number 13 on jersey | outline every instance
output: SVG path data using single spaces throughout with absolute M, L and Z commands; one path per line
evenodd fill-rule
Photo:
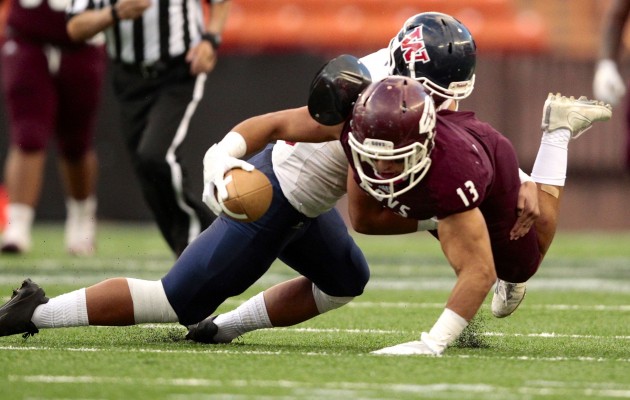
M 465 206 L 469 206 L 472 202 L 474 203 L 479 197 L 478 193 L 473 182 L 469 180 L 464 183 L 465 188 L 457 188 L 456 192 L 463 202 Z

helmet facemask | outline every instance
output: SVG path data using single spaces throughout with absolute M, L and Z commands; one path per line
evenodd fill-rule
M 435 125 L 436 121 L 434 103 L 422 88 L 418 85 L 425 98 L 419 109 L 414 110 L 415 116 L 414 132 L 405 131 L 410 120 L 392 118 L 392 121 L 402 121 L 400 127 L 387 125 L 391 128 L 386 131 L 372 131 L 368 133 L 362 131 L 361 127 L 353 123 L 348 138 L 353 163 L 360 179 L 362 188 L 378 200 L 393 198 L 410 190 L 422 180 L 428 171 L 431 164 L 430 153 L 434 145 Z M 377 161 L 389 161 L 402 164 L 402 171 L 394 176 L 380 176 L 377 166 Z M 413 111 L 401 108 L 392 112 L 409 113 Z M 391 132 L 399 127 L 401 132 Z M 399 140 L 387 140 L 396 138 Z

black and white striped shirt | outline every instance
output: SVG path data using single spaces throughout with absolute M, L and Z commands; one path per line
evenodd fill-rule
M 201 0 L 153 0 L 149 8 L 147 8 L 141 17 L 135 20 L 121 20 L 105 30 L 108 53 L 113 61 L 134 64 L 152 64 L 159 60 L 165 61 L 185 54 L 192 45 L 200 41 L 201 35 L 204 31 L 204 24 Z M 70 16 L 75 15 L 87 10 L 98 10 L 116 4 L 117 0 L 72 0 L 67 12 Z M 225 0 L 204 0 L 210 3 L 219 3 Z

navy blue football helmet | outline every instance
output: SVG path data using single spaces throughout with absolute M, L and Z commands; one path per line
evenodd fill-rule
M 470 32 L 460 21 L 446 14 L 435 12 L 426 12 L 415 15 L 407 20 L 400 31 L 390 42 L 389 46 L 390 56 L 389 65 L 391 74 L 407 76 L 419 81 L 431 95 L 436 95 L 446 99 L 460 100 L 469 96 L 474 88 L 476 59 L 476 44 Z

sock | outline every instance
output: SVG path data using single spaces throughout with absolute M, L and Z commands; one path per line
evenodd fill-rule
M 566 178 L 568 150 L 568 144 L 571 134 L 569 130 L 565 128 L 561 128 L 550 132 L 544 132 L 542 138 L 538 153 L 533 167 L 531 177 L 535 182 L 557 186 L 564 186 Z
M 37 328 L 53 328 L 66 327 L 85 326 L 89 325 L 85 292 L 85 288 L 58 296 L 49 300 L 48 303 L 38 306 L 35 310 L 31 320 Z
M 445 308 L 442 314 L 429 332 L 429 333 L 423 332 L 421 336 L 422 341 L 437 354 L 442 354 L 446 347 L 456 340 L 468 324 L 466 320 L 453 311 L 447 308 Z
M 228 343 L 239 336 L 243 334 L 254 330 L 273 327 L 269 319 L 264 300 L 263 291 L 248 300 L 234 310 L 224 314 L 221 314 L 214 319 L 214 323 L 219 327 L 218 333 L 215 335 L 214 340 L 220 343 Z
M 70 197 L 66 198 L 66 206 L 68 214 L 74 216 L 92 217 L 96 214 L 97 203 L 96 198 L 92 195 L 83 200 L 77 200 Z

